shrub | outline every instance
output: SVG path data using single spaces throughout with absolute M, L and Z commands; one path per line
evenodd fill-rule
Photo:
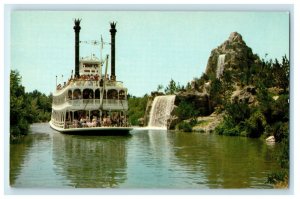
M 259 111 L 255 111 L 257 112 L 252 113 L 249 119 L 245 119 L 247 120 L 243 123 L 246 131 L 246 136 L 256 138 L 260 137 L 263 133 L 266 125 L 266 121 L 264 115 Z
M 274 184 L 280 181 L 284 181 L 285 179 L 288 175 L 287 171 L 283 170 L 279 171 L 273 172 L 270 174 L 268 174 L 267 181 L 267 183 L 271 183 Z
M 192 124 L 191 126 L 190 122 L 183 121 L 178 124 L 177 125 L 177 129 L 182 131 L 185 132 L 191 132 L 192 130 Z
M 225 117 L 224 115 L 224 120 L 215 128 L 215 132 L 220 135 L 222 135 L 226 134 L 225 132 L 235 127 L 235 123 L 233 122 L 232 118 L 227 115 Z
M 230 103 L 225 106 L 225 109 L 227 114 L 230 118 L 234 124 L 234 125 L 238 125 L 241 122 L 250 117 L 250 108 L 246 102 L 242 102 L 240 103 Z
M 280 122 L 275 123 L 273 127 L 274 136 L 276 141 L 277 142 L 281 142 L 283 140 L 288 138 L 289 131 L 288 122 L 284 122 L 278 121 Z
M 235 127 L 230 129 L 225 129 L 224 133 L 222 134 L 229 136 L 239 136 L 240 134 L 240 132 L 238 126 Z
M 240 131 L 239 126 L 234 126 L 231 122 L 230 120 L 224 120 L 220 125 L 216 127 L 215 132 L 220 135 L 233 136 L 238 136 L 240 135 Z
M 175 111 L 176 116 L 181 120 L 189 119 L 190 118 L 198 115 L 199 111 L 197 110 L 193 104 L 186 101 L 182 101 L 178 106 Z
M 198 123 L 196 118 L 192 118 L 189 122 L 190 125 L 193 126 L 194 126 Z

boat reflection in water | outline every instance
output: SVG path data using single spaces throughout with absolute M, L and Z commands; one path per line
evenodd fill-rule
M 104 137 L 94 136 L 85 136 L 65 135 L 54 133 L 53 136 L 53 162 L 55 166 L 56 173 L 68 179 L 70 183 L 69 186 L 81 188 L 93 188 L 116 187 L 127 179 L 126 173 L 127 165 L 126 161 L 127 157 L 126 148 L 126 143 L 131 136 L 113 136 L 115 137 L 108 136 Z

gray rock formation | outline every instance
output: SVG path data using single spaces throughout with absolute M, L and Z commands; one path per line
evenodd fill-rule
M 253 86 L 247 86 L 241 89 L 238 89 L 234 91 L 231 97 L 231 101 L 234 102 L 242 102 L 247 103 L 251 105 L 255 105 L 257 101 L 256 98 L 256 94 L 257 92 L 255 87 Z
M 209 101 L 209 97 L 207 93 L 202 93 L 195 91 L 187 91 L 183 92 L 179 92 L 176 96 L 175 101 L 175 105 L 177 106 L 181 103 L 179 102 L 185 101 L 192 102 L 195 108 L 201 112 L 203 116 L 204 115 L 208 115 L 211 113 L 211 109 Z

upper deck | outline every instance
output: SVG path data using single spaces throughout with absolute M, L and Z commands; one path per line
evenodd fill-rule
M 83 89 L 87 88 L 92 89 L 96 89 L 103 88 L 103 84 L 105 84 L 104 87 L 107 90 L 113 89 L 120 90 L 126 90 L 127 92 L 127 88 L 124 87 L 122 81 L 111 81 L 109 80 L 103 81 L 103 79 L 98 80 L 97 78 L 90 78 L 86 79 L 82 78 L 74 78 L 76 79 L 71 79 L 66 83 L 62 86 L 59 84 L 53 94 L 53 96 L 58 96 L 64 93 L 66 90 L 71 89 L 73 90 L 78 88 L 79 89 Z
M 127 88 L 123 87 L 123 82 L 119 81 L 114 81 L 107 79 L 100 78 L 96 75 L 82 75 L 78 78 L 71 79 L 63 86 L 57 86 L 56 90 L 53 94 L 53 101 L 52 105 L 53 109 L 58 110 L 62 110 L 67 109 L 71 110 L 90 109 L 100 109 L 100 105 L 103 110 L 128 110 L 127 93 Z

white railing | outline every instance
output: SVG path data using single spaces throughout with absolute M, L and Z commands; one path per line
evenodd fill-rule
M 100 99 L 77 99 L 75 100 L 67 100 L 67 104 L 68 103 L 73 106 L 89 105 L 94 104 L 100 104 Z
M 70 83 L 71 86 L 77 86 L 75 87 L 82 86 L 91 86 L 96 87 L 94 86 L 99 86 L 99 81 L 91 80 L 77 80 L 75 81 Z
M 108 99 L 103 99 L 103 108 L 106 109 L 128 109 L 128 104 L 126 100 L 122 100 Z
M 68 84 L 71 86 L 77 86 L 75 87 L 80 86 L 99 86 L 99 81 L 93 80 L 75 80 L 77 81 L 73 81 Z M 121 81 L 106 81 L 105 84 L 105 86 L 112 86 L 121 87 L 123 86 L 123 82 Z
M 54 119 L 52 119 L 52 123 L 56 126 L 62 128 L 64 128 L 64 122 L 62 121 L 57 121 Z
M 121 81 L 106 81 L 105 84 L 105 86 L 112 87 L 123 87 L 123 82 Z
M 67 100 L 65 105 L 61 105 L 64 106 L 66 105 L 75 107 L 78 109 L 95 108 L 100 108 L 100 99 L 78 99 L 74 100 Z M 109 110 L 110 108 L 111 110 L 118 109 L 128 109 L 128 104 L 127 100 L 108 99 L 103 99 L 103 109 Z

